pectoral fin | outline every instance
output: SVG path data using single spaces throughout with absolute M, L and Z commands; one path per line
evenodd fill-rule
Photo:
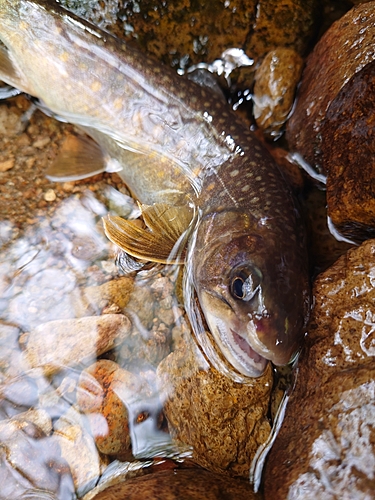
M 47 178 L 54 181 L 71 181 L 83 179 L 106 171 L 106 160 L 99 145 L 88 136 L 79 136 L 70 135 L 66 139 L 62 146 L 58 156 L 49 168 L 46 173 Z
M 117 216 L 109 216 L 103 220 L 105 232 L 109 239 L 127 253 L 137 258 L 154 262 L 165 263 L 183 263 L 185 256 L 185 237 L 190 224 L 193 218 L 193 211 L 187 207 L 173 207 L 163 204 L 157 204 L 150 206 L 140 205 L 147 229 L 140 227 L 137 221 L 129 221 Z

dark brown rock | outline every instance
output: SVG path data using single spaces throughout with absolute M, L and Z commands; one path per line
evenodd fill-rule
M 347 236 L 362 240 L 375 236 L 375 60 L 355 74 L 337 95 L 327 111 L 325 121 L 321 130 L 324 167 L 328 173 L 327 182 L 327 192 L 328 214 L 339 231 Z M 375 24 L 373 28 L 373 42 L 375 45 Z M 375 11 L 375 1 L 372 7 Z M 372 20 L 375 23 L 375 15 Z
M 260 495 L 254 493 L 249 483 L 245 481 L 221 476 L 202 469 L 170 469 L 156 472 L 143 476 L 130 479 L 113 486 L 93 497 L 89 496 L 94 500 L 142 500 L 146 499 L 159 500 L 235 500 L 241 499 L 252 500 L 261 499 Z
M 287 138 L 291 149 L 296 151 L 303 155 L 306 161 L 323 171 L 322 158 L 321 130 L 328 109 L 340 91 L 352 77 L 356 73 L 373 60 L 375 56 L 374 34 L 375 2 L 370 2 L 355 7 L 333 24 L 316 45 L 307 60 L 297 98 L 296 108 L 287 125 Z
M 285 47 L 292 48 L 303 56 L 317 30 L 319 19 L 319 11 L 322 3 L 318 0 L 260 0 L 257 5 L 256 18 L 246 45 L 247 53 L 256 59 L 263 57 L 266 53 L 278 47 Z
M 291 148 L 299 153 L 320 172 L 327 173 L 327 192 L 328 214 L 339 231 L 350 238 L 361 240 L 375 236 L 375 162 L 374 158 L 375 112 L 375 2 L 368 2 L 354 8 L 332 25 L 319 42 L 308 59 L 304 73 L 295 111 L 288 124 L 287 137 Z
M 373 438 L 375 423 L 375 367 L 374 363 L 375 351 L 375 240 L 370 240 L 357 249 L 351 250 L 318 278 L 314 289 L 315 305 L 309 326 L 306 347 L 299 363 L 296 387 L 290 399 L 283 425 L 268 459 L 265 476 L 265 498 L 280 499 L 358 499 L 373 498 L 374 486 L 375 443 Z

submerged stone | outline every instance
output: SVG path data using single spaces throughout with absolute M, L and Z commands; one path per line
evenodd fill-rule
M 130 320 L 125 315 L 119 314 L 105 314 L 101 316 L 82 317 L 84 318 L 51 321 L 40 325 L 29 333 L 27 344 L 24 355 L 26 361 L 32 369 L 40 368 L 46 376 L 53 374 L 69 366 L 73 366 L 79 363 L 89 363 L 97 357 L 113 348 L 124 340 L 130 334 L 131 328 Z
M 179 442 L 189 445 L 193 448 L 193 460 L 202 466 L 214 472 L 225 472 L 233 476 L 249 477 L 250 463 L 260 445 L 267 440 L 271 429 L 267 414 L 272 386 L 272 374 L 270 366 L 260 378 L 248 378 L 248 383 L 237 383 L 222 373 L 204 363 L 200 355 L 190 345 L 172 353 L 160 363 L 157 371 L 160 389 L 165 395 L 164 410 L 172 437 Z

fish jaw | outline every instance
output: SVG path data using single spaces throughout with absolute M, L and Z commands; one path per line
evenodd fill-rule
M 246 376 L 255 378 L 261 376 L 264 372 L 268 364 L 268 360 L 253 349 L 248 341 L 247 334 L 237 317 L 229 307 L 225 307 L 219 299 L 204 291 L 200 296 L 200 303 L 203 310 L 210 330 L 216 342 L 226 359 L 242 374 Z

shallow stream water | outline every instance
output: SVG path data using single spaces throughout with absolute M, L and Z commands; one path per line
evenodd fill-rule
M 101 219 L 109 212 L 132 218 L 138 214 L 137 208 L 117 174 L 102 174 L 87 180 L 55 184 L 45 179 L 44 172 L 56 155 L 64 140 L 74 132 L 73 126 L 61 124 L 37 110 L 30 112 L 32 104 L 22 95 L 9 100 L 0 103 L 0 442 L 1 479 L 4 486 L 0 498 L 35 498 L 68 498 L 81 497 L 92 489 L 106 469 L 109 475 L 119 461 L 126 464 L 125 468 L 149 466 L 154 456 L 184 459 L 191 456 L 191 446 L 172 440 L 163 413 L 163 403 L 169 388 L 160 386 L 157 374 L 158 365 L 171 353 L 190 346 L 190 329 L 183 307 L 181 271 L 180 266 L 155 266 L 125 275 L 116 263 L 117 249 L 105 237 Z M 326 265 L 325 250 L 315 242 L 323 235 L 329 239 L 324 216 L 320 218 L 313 216 L 312 240 L 319 270 Z M 111 24 L 118 14 L 117 2 L 108 2 L 104 11 L 90 10 L 103 26 Z M 308 213 L 317 203 L 320 214 L 325 201 L 319 193 L 304 200 Z M 326 245 L 333 259 L 347 248 L 330 242 Z M 263 442 L 270 429 L 262 420 L 257 443 Z M 208 370 L 208 363 L 201 354 L 196 354 L 198 370 Z M 271 371 L 260 384 L 270 392 L 272 385 Z M 274 408 L 266 411 L 265 420 L 276 413 Z M 273 399 L 276 408 L 284 388 Z M 86 7 L 76 6 L 80 15 Z M 109 428 L 112 438 L 104 439 Z

